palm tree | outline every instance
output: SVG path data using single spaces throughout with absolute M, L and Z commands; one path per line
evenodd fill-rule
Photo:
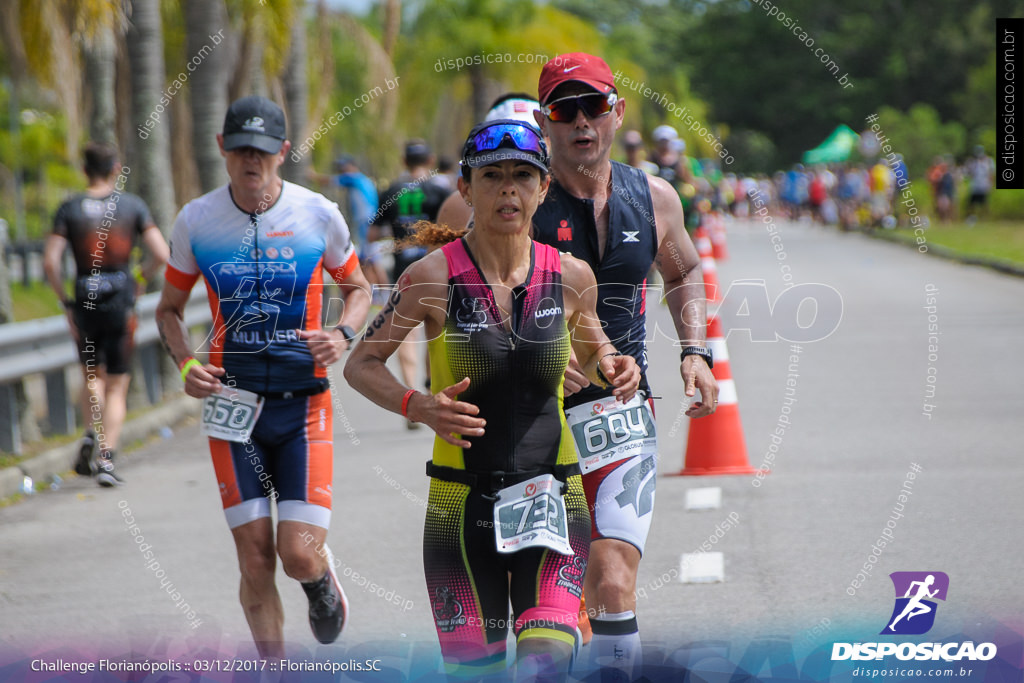
M 88 114 L 88 130 L 90 140 L 114 144 L 116 140 L 116 72 L 117 38 L 124 33 L 126 22 L 123 3 L 118 0 L 72 0 L 69 7 L 73 32 L 82 46 L 82 59 L 89 107 L 82 107 Z
M 227 0 L 229 17 L 238 18 L 234 23 L 238 44 L 238 58 L 229 84 L 229 99 L 233 100 L 246 95 L 262 95 L 281 100 L 281 85 L 276 77 L 282 73 L 288 58 L 292 33 L 292 24 L 301 13 L 296 9 L 302 5 L 301 0 Z
M 417 109 L 404 108 L 400 114 L 401 124 L 408 130 L 424 130 L 428 121 L 433 123 L 430 135 L 438 149 L 457 149 L 468 129 L 483 117 L 492 99 L 503 91 L 535 92 L 544 54 L 549 58 L 561 53 L 581 51 L 602 54 L 605 50 L 600 33 L 590 23 L 556 8 L 550 3 L 535 3 L 531 0 L 426 0 L 410 32 L 415 38 L 415 48 L 407 49 L 399 43 L 396 61 L 402 78 L 402 100 L 418 102 Z M 502 53 L 530 59 L 524 63 L 516 61 L 473 64 L 455 68 L 456 59 Z M 409 117 L 409 111 L 415 112 L 416 120 Z
M 432 36 L 431 42 L 438 48 L 437 53 L 444 57 L 459 57 L 507 51 L 507 45 L 534 19 L 536 8 L 531 0 L 509 0 L 503 3 L 496 0 L 435 0 L 426 6 L 419 18 L 417 27 L 419 34 Z M 488 84 L 496 71 L 490 64 L 472 63 L 464 67 L 469 79 L 471 94 L 472 121 L 482 120 L 496 89 Z
M 115 101 L 115 69 L 116 47 L 114 32 L 111 27 L 105 26 L 98 29 L 95 38 L 83 45 L 85 76 L 88 93 L 91 99 L 89 122 L 89 138 L 93 141 L 114 144 L 116 140 L 115 125 L 116 112 Z
M 163 115 L 171 101 L 164 94 L 165 71 L 164 67 L 162 25 L 159 0 L 132 0 L 131 24 L 126 37 L 131 64 L 132 100 L 132 120 L 139 127 L 156 115 L 160 119 L 144 136 L 138 135 L 134 141 L 135 152 L 130 177 L 133 187 L 148 205 L 158 226 L 166 233 L 170 230 L 176 210 L 173 192 L 171 158 L 168 135 L 167 117 Z
M 389 56 L 393 56 L 394 52 L 394 47 L 401 29 L 401 0 L 385 0 L 384 5 L 384 18 L 383 33 L 381 43 L 384 50 Z
M 288 61 L 282 76 L 289 132 L 289 136 L 294 143 L 306 137 L 308 109 L 308 86 L 306 48 L 306 30 L 305 21 L 301 11 L 296 13 L 292 23 L 291 42 Z M 293 182 L 301 182 L 305 180 L 311 168 L 311 160 L 308 155 L 300 156 L 296 162 L 289 154 L 282 168 L 284 178 Z
M 13 177 L 15 221 L 15 236 L 21 240 L 26 238 L 26 224 L 23 194 L 23 177 L 19 151 L 20 143 L 20 96 L 25 76 L 28 72 L 28 65 L 21 33 L 20 6 L 18 2 L 0 3 L 0 42 L 10 71 L 9 92 L 10 103 L 9 122 L 12 144 L 15 146 L 11 171 Z M 13 320 L 13 311 L 9 297 L 0 296 L 0 324 Z M 6 274 L 5 270 L 0 286 L 7 288 Z
M 230 55 L 222 52 L 225 35 L 229 28 L 226 7 L 223 0 L 186 0 L 185 7 L 187 52 L 190 59 L 209 48 L 213 50 L 192 73 L 189 82 L 189 91 L 192 119 L 192 143 L 201 192 L 207 192 L 226 182 L 226 175 L 215 137 L 221 130 L 224 115 L 228 105 L 228 86 Z M 216 45 L 212 44 L 215 37 L 222 41 Z
M 72 38 L 72 21 L 76 14 L 69 11 L 61 0 L 8 0 L 7 5 L 21 4 L 18 18 L 24 52 L 28 56 L 27 69 L 40 85 L 52 91 L 61 105 L 65 126 L 65 159 L 76 163 L 80 145 L 82 122 L 81 91 L 81 69 L 79 53 Z

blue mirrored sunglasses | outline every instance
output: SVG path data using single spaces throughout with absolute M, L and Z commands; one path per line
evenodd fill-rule
M 547 148 L 542 138 L 535 130 L 524 124 L 495 124 L 480 131 L 467 141 L 463 155 L 464 159 L 469 155 L 487 151 L 494 151 L 506 145 L 506 139 L 519 150 L 537 154 L 546 164 L 547 158 Z

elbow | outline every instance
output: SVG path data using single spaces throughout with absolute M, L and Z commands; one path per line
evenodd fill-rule
M 44 275 L 49 278 L 59 277 L 61 267 L 60 256 L 48 253 L 44 255 L 42 266 L 43 266 Z
M 358 361 L 355 355 L 350 355 L 343 367 L 343 375 L 347 383 L 358 390 L 358 372 L 356 368 Z
M 157 267 L 161 269 L 166 265 L 169 260 L 170 254 L 170 250 L 166 243 L 161 242 L 150 250 L 150 255 L 153 262 Z
M 154 316 L 155 320 L 159 326 L 163 326 L 170 320 L 181 317 L 177 311 L 173 307 L 168 305 L 162 300 L 158 304 L 154 312 Z

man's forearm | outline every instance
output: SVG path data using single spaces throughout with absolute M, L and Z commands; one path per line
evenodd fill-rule
M 51 273 L 47 268 L 46 277 L 49 285 L 56 295 L 59 301 L 63 303 L 69 298 L 63 284 L 58 275 Z
M 692 345 L 704 346 L 706 341 L 707 308 L 705 289 L 699 265 L 687 274 L 687 278 L 665 283 L 666 291 L 665 298 L 679 339 L 683 346 Z
M 354 287 L 344 295 L 344 310 L 338 325 L 339 327 L 343 325 L 350 327 L 357 331 L 361 330 L 365 323 L 369 312 L 371 300 L 368 292 L 361 287 Z
M 162 343 L 176 365 L 180 366 L 183 361 L 192 355 L 188 340 L 188 331 L 181 316 L 172 310 L 162 311 L 158 310 L 156 316 L 157 325 Z
M 60 256 L 54 257 L 51 253 L 44 255 L 44 272 L 47 283 L 55 293 L 60 301 L 63 302 L 67 299 L 67 294 L 64 287 L 61 276 L 61 271 Z

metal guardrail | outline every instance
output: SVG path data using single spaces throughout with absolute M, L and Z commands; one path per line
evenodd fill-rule
M 79 363 L 77 353 L 65 317 L 61 315 L 48 318 L 0 325 L 0 450 L 20 454 L 22 444 L 19 409 L 16 387 L 26 377 L 38 374 L 44 375 L 46 399 L 52 433 L 70 433 L 76 428 L 75 401 L 70 392 L 67 377 L 69 369 L 77 369 Z M 141 365 L 147 396 L 151 404 L 159 403 L 163 393 L 160 366 L 160 342 L 154 314 L 159 298 L 158 292 L 140 297 L 137 303 L 139 322 L 135 335 L 136 355 Z M 195 288 L 186 306 L 185 319 L 189 327 L 211 323 L 211 316 L 204 288 Z

